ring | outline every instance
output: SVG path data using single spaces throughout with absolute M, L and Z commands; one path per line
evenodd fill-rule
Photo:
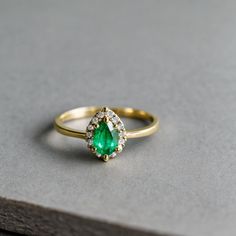
M 96 155 L 99 158 L 105 161 L 114 158 L 117 154 L 121 152 L 125 146 L 127 139 L 143 137 L 151 135 L 156 132 L 159 128 L 159 119 L 153 115 L 145 111 L 131 108 L 119 108 L 97 107 L 94 106 L 90 107 L 82 107 L 67 111 L 61 114 L 55 118 L 54 122 L 54 126 L 57 131 L 62 134 L 67 136 L 79 138 L 87 140 L 87 145 L 90 151 Z M 126 130 L 122 121 L 120 117 L 132 118 L 133 119 L 139 119 L 150 123 L 146 126 L 131 130 Z M 66 125 L 67 122 L 79 119 L 77 120 L 88 117 L 92 117 L 85 131 L 78 130 L 70 127 Z

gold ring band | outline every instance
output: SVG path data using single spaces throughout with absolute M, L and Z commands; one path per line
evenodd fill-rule
M 121 151 L 127 138 L 137 138 L 141 137 L 148 136 L 156 132 L 159 128 L 159 119 L 153 115 L 149 113 L 142 110 L 130 108 L 113 108 L 90 106 L 92 107 L 82 107 L 70 110 L 63 113 L 56 117 L 54 122 L 54 126 L 57 131 L 62 134 L 67 136 L 79 138 L 87 140 L 88 142 L 89 149 L 97 154 L 98 157 L 102 157 L 103 160 L 107 160 L 115 156 L 115 154 Z M 120 117 L 124 117 L 128 118 L 137 119 L 150 122 L 147 126 L 131 130 L 125 130 L 123 123 L 120 119 Z M 93 117 L 86 131 L 74 129 L 64 124 L 69 121 L 91 117 Z M 109 149 L 109 156 L 106 152 L 104 155 L 104 150 L 99 153 L 96 153 L 96 149 L 100 149 L 103 143 L 107 145 L 110 143 L 110 149 L 107 147 L 107 151 Z M 104 137 L 109 137 L 109 140 L 101 140 L 99 142 L 97 137 Z M 111 154 L 110 152 L 114 145 L 114 143 L 118 145 L 116 147 Z M 93 138 L 97 140 L 94 146 L 91 140 Z M 100 131 L 98 128 L 100 125 Z M 96 148 L 96 144 L 98 145 Z

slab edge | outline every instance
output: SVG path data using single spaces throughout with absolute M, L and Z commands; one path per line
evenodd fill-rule
M 17 201 L 0 197 L 0 229 L 6 230 L 17 233 L 29 235 L 41 235 L 50 236 L 54 235 L 61 236 L 75 236 L 79 235 L 90 236 L 108 236 L 113 235 L 126 236 L 172 236 L 174 235 L 153 232 L 149 232 L 144 230 L 131 228 L 130 227 L 84 217 L 77 215 L 48 208 L 32 204 L 21 201 Z

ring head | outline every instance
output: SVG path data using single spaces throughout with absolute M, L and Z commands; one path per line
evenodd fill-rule
M 95 153 L 97 157 L 107 162 L 109 159 L 113 159 L 116 155 L 122 151 L 125 145 L 126 140 L 127 140 L 126 136 L 126 132 L 123 123 L 119 117 L 115 112 L 108 108 L 104 107 L 98 112 L 93 116 L 87 127 L 86 132 L 86 138 L 88 145 L 89 150 L 94 153 Z

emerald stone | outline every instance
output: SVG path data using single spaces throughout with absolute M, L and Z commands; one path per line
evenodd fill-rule
M 113 153 L 117 147 L 119 142 L 119 134 L 118 130 L 114 128 L 112 123 L 110 122 L 105 122 L 103 121 L 99 123 L 99 127 L 94 130 L 93 139 L 93 145 L 96 149 L 96 152 L 101 155 L 109 155 Z

